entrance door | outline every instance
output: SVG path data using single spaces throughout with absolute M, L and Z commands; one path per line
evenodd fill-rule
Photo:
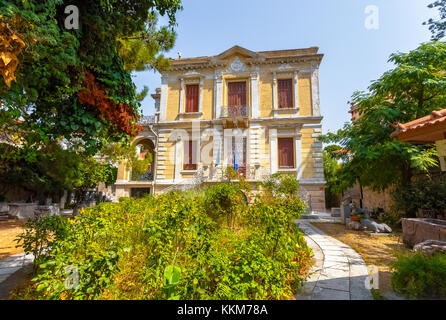
M 131 188 L 131 197 L 137 198 L 141 198 L 145 196 L 146 194 L 150 194 L 151 192 L 150 188 Z

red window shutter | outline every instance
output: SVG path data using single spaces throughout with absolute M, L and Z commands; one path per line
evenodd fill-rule
M 245 106 L 246 104 L 246 82 L 229 82 L 228 85 L 228 106 Z
M 294 153 L 293 142 L 293 138 L 278 138 L 278 149 L 279 167 L 282 168 L 294 168 Z
M 197 170 L 197 165 L 195 160 L 194 162 L 193 151 L 197 148 L 192 147 L 197 145 L 195 141 L 184 141 L 183 163 L 183 170 Z
M 198 112 L 199 106 L 199 100 L 198 102 L 199 96 L 199 85 L 186 85 L 186 112 Z
M 293 100 L 292 91 L 293 93 L 292 84 L 292 79 L 280 79 L 282 80 L 278 80 L 278 102 L 279 108 L 293 108 Z

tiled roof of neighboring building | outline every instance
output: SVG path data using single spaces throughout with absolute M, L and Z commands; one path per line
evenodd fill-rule
M 395 131 L 391 135 L 391 137 L 395 137 L 400 140 L 405 141 L 418 141 L 433 142 L 439 139 L 444 139 L 440 136 L 446 131 L 446 109 L 441 109 L 443 110 L 434 111 L 429 115 L 404 124 L 398 124 Z

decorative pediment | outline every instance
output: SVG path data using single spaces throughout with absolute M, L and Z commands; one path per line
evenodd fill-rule
M 233 61 L 229 66 L 226 71 L 228 73 L 236 73 L 247 72 L 248 70 L 247 66 L 240 60 L 238 56 L 236 56 Z
M 252 58 L 257 59 L 263 57 L 257 53 L 252 51 L 236 45 L 229 49 L 214 57 L 217 59 L 222 60 L 236 54 L 243 57 Z

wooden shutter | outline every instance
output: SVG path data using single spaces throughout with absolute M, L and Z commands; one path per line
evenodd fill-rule
M 228 85 L 228 106 L 245 106 L 246 104 L 246 82 L 229 82 Z
M 199 85 L 186 85 L 186 112 L 198 112 L 199 110 L 199 100 L 198 102 L 199 96 Z
M 278 81 L 278 102 L 279 108 L 293 108 L 293 91 L 292 87 L 293 83 L 292 79 L 281 79 L 279 80 Z
M 184 141 L 183 163 L 183 170 L 195 170 L 197 169 L 197 165 L 194 160 L 193 153 L 194 149 L 193 147 L 196 142 L 194 141 Z
M 278 138 L 278 152 L 279 164 L 279 168 L 294 168 L 294 157 L 293 138 Z

